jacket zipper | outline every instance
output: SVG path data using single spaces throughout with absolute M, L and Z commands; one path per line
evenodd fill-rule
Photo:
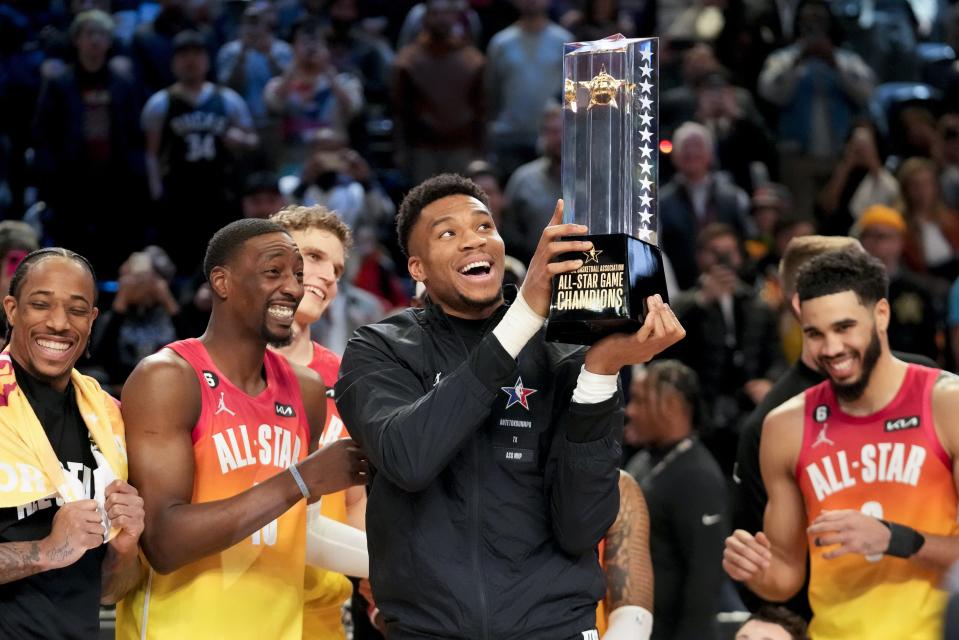
M 481 545 L 480 524 L 480 481 L 479 477 L 480 461 L 478 443 L 474 435 L 473 446 L 473 455 L 476 465 L 476 471 L 473 478 L 473 518 L 475 522 L 473 529 L 473 564 L 478 578 L 477 582 L 480 607 L 481 637 L 485 640 L 489 638 L 488 606 L 485 585 L 485 577 L 480 560 Z
M 488 603 L 485 586 L 485 577 L 480 559 L 481 547 L 480 494 L 481 494 L 480 479 L 481 463 L 477 437 L 474 433 L 472 440 L 472 453 L 475 467 L 474 468 L 472 494 L 472 517 L 474 524 L 472 528 L 472 555 L 474 570 L 477 576 L 477 587 L 480 609 L 481 638 L 485 640 L 489 639 Z M 467 359 L 469 356 L 469 352 L 464 341 L 443 313 L 443 318 L 448 328 L 457 338 Z M 484 328 L 488 328 L 488 324 Z

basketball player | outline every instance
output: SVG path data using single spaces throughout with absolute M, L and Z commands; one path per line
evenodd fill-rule
M 760 453 L 762 473 L 769 497 L 763 531 L 754 535 L 740 528 L 727 538 L 723 564 L 727 572 L 766 600 L 781 601 L 793 595 L 804 582 L 807 546 L 810 557 L 809 599 L 813 614 L 809 635 L 815 640 L 856 638 L 929 640 L 940 638 L 945 596 L 938 588 L 945 570 L 959 557 L 959 527 L 956 523 L 957 494 L 953 460 L 959 449 L 959 433 L 954 418 L 959 409 L 959 388 L 953 375 L 904 362 L 890 355 L 886 331 L 889 323 L 888 278 L 881 263 L 861 251 L 841 251 L 817 256 L 800 269 L 797 285 L 805 347 L 827 379 L 772 411 L 765 420 Z
M 131 375 L 123 389 L 123 411 L 128 430 L 131 474 L 143 491 L 147 520 L 141 547 L 153 570 L 135 597 L 126 600 L 118 622 L 118 638 L 238 637 L 290 639 L 302 637 L 303 577 L 305 558 L 305 501 L 365 481 L 365 463 L 351 440 L 341 440 L 307 456 L 307 449 L 314 449 L 325 420 L 325 388 L 316 373 L 292 364 L 266 348 L 268 343 L 281 346 L 291 340 L 294 311 L 303 295 L 302 260 L 294 242 L 281 226 L 263 219 L 243 219 L 227 225 L 211 238 L 203 266 L 215 300 L 209 325 L 202 338 L 177 342 L 143 361 Z
M 618 334 L 600 340 L 588 349 L 545 342 L 542 330 L 549 304 L 552 276 L 579 268 L 584 260 L 551 261 L 562 253 L 591 250 L 589 241 L 561 240 L 562 236 L 586 233 L 585 227 L 563 223 L 561 202 L 543 233 L 520 292 L 503 290 L 504 244 L 492 220 L 483 190 L 462 176 L 441 173 L 407 193 L 397 218 L 399 239 L 413 277 L 427 286 L 428 307 L 404 312 L 358 330 L 346 348 L 336 389 L 337 405 L 346 423 L 376 466 L 367 515 L 372 590 L 387 623 L 389 638 L 597 639 L 595 607 L 606 591 L 595 549 L 618 514 L 619 429 L 623 426 L 616 374 L 625 364 L 646 361 L 683 337 L 683 329 L 659 296 L 648 297 L 649 313 L 637 334 Z
M 754 531 L 762 528 L 767 499 L 767 495 L 760 468 L 760 444 L 763 422 L 771 411 L 791 398 L 825 380 L 825 374 L 819 370 L 816 360 L 807 347 L 807 340 L 802 340 L 802 350 L 799 359 L 781 376 L 743 424 L 740 431 L 736 462 L 733 475 L 734 491 L 733 528 Z M 838 250 L 865 251 L 856 239 L 847 237 L 810 235 L 793 238 L 788 244 L 779 265 L 779 274 L 784 300 L 790 301 L 789 307 L 798 329 L 800 313 L 799 302 L 795 295 L 796 279 L 801 267 L 816 256 Z M 807 594 L 808 584 L 804 585 L 784 606 L 808 621 L 811 617 Z M 739 593 L 748 609 L 755 611 L 766 603 L 746 588 L 740 588 Z M 895 357 L 906 362 L 935 367 L 935 363 L 924 356 L 893 351 Z
M 115 401 L 92 379 L 80 374 L 74 368 L 86 347 L 96 315 L 96 279 L 89 261 L 75 253 L 61 248 L 46 248 L 23 256 L 10 281 L 10 294 L 3 299 L 10 343 L 0 358 L 0 638 L 90 638 L 98 636 L 100 602 L 114 603 L 136 585 L 141 576 L 137 543 L 144 524 L 143 503 L 136 490 L 125 482 L 127 465 L 123 452 L 123 424 Z M 104 513 L 117 533 L 106 545 Z
M 270 218 L 283 226 L 295 241 L 303 258 L 304 295 L 294 315 L 293 340 L 286 346 L 277 348 L 290 362 L 307 367 L 318 373 L 329 389 L 335 384 L 341 360 L 336 354 L 311 340 L 310 325 L 320 319 L 337 294 L 337 284 L 345 268 L 346 253 L 352 242 L 350 229 L 337 215 L 321 206 L 289 206 Z M 308 566 L 306 578 L 306 608 L 304 614 L 304 638 L 328 640 L 346 637 L 342 622 L 341 606 L 350 596 L 352 586 L 344 575 Z M 366 492 L 364 487 L 357 486 L 323 497 L 320 514 L 365 531 Z M 349 436 L 332 397 L 328 394 L 326 421 L 320 440 L 320 446 Z

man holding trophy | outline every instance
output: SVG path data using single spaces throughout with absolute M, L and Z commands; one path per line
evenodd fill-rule
M 346 348 L 336 389 L 337 407 L 370 461 L 372 480 L 367 522 L 373 592 L 393 640 L 418 638 L 597 639 L 595 607 L 606 591 L 595 548 L 617 515 L 622 403 L 616 376 L 623 366 L 645 362 L 683 337 L 684 331 L 662 298 L 662 265 L 655 243 L 653 101 L 633 71 L 655 80 L 655 40 L 619 39 L 569 46 L 567 68 L 566 112 L 584 110 L 589 118 L 563 125 L 576 127 L 572 146 L 564 145 L 564 191 L 573 207 L 566 214 L 561 200 L 541 237 L 520 292 L 503 290 L 504 246 L 490 215 L 485 193 L 471 181 L 449 173 L 431 178 L 409 192 L 397 216 L 398 235 L 412 276 L 427 287 L 427 308 L 410 310 L 359 329 Z M 648 638 L 652 615 L 639 607 L 629 622 L 636 638 Z M 575 77 L 590 70 L 592 55 L 596 73 L 587 81 Z M 548 338 L 593 346 L 586 348 L 548 342 Z

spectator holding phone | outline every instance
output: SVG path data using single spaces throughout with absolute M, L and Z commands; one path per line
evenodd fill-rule
M 335 211 L 350 228 L 354 235 L 360 235 L 360 231 L 365 228 L 376 229 L 384 222 L 391 219 L 394 209 L 393 204 L 377 184 L 370 166 L 356 150 L 350 147 L 346 136 L 331 128 L 324 127 L 315 131 L 309 138 L 309 151 L 299 177 L 289 176 L 283 179 L 281 185 L 289 194 L 294 202 L 307 206 L 320 205 Z
M 795 195 L 797 213 L 811 215 L 816 192 L 827 182 L 842 153 L 842 143 L 853 124 L 853 117 L 866 103 L 875 85 L 875 74 L 858 54 L 842 47 L 839 25 L 826 0 L 804 0 L 798 3 L 795 20 L 797 36 L 793 43 L 770 54 L 765 62 L 758 81 L 758 94 L 779 109 L 778 134 L 781 178 Z
M 283 145 L 280 155 L 281 170 L 285 173 L 301 169 L 306 161 L 310 148 L 311 135 L 323 128 L 330 128 L 346 139 L 349 123 L 364 107 L 363 89 L 360 80 L 351 74 L 339 71 L 334 65 L 324 37 L 322 23 L 315 18 L 305 17 L 298 20 L 293 28 L 293 59 L 286 72 L 271 79 L 264 89 L 264 99 L 269 110 L 281 119 Z
M 109 310 L 102 314 L 94 332 L 92 346 L 97 361 L 105 370 L 112 384 L 121 386 L 139 361 L 176 339 L 173 319 L 179 312 L 179 307 L 170 290 L 169 283 L 175 269 L 167 254 L 160 247 L 152 246 L 131 254 L 120 268 L 117 292 Z
M 824 218 L 822 232 L 830 234 L 845 235 L 866 209 L 874 205 L 893 206 L 899 197 L 899 185 L 896 179 L 883 165 L 878 149 L 875 131 L 869 122 L 863 121 L 854 127 L 847 141 L 836 169 L 818 197 L 818 204 Z
M 239 93 L 247 103 L 256 128 L 261 129 L 267 124 L 268 112 L 264 96 L 264 90 L 271 77 L 283 75 L 293 59 L 293 50 L 289 44 L 273 36 L 275 17 L 269 2 L 249 2 L 243 14 L 238 38 L 222 46 L 217 56 L 217 67 L 218 81 Z

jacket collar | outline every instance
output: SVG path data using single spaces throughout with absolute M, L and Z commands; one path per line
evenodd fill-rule
M 421 316 L 421 324 L 445 328 L 451 331 L 453 330 L 452 325 L 449 320 L 448 316 L 439 305 L 434 303 L 427 293 L 425 300 L 425 307 L 424 312 Z M 503 286 L 502 293 L 503 293 L 504 303 L 494 310 L 487 320 L 487 324 L 484 327 L 484 332 L 491 330 L 500 319 L 519 293 L 519 289 L 514 284 L 508 284 Z

